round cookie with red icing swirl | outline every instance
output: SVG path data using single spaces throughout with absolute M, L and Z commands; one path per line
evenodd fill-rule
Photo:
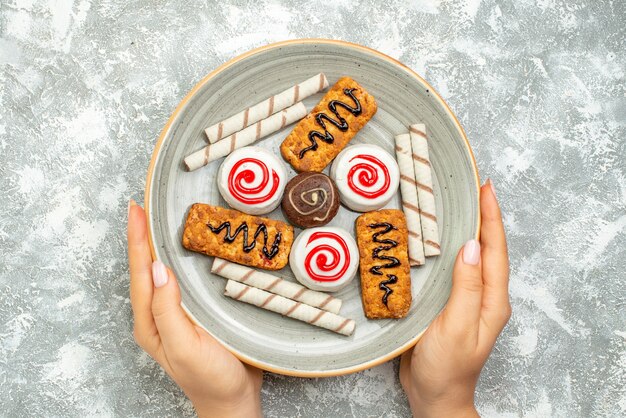
M 330 173 L 337 186 L 340 193 L 342 203 L 349 208 L 358 212 L 366 212 L 379 209 L 386 205 L 397 192 L 400 179 L 400 173 L 398 165 L 394 157 L 379 146 L 368 144 L 360 144 L 345 148 L 335 159 L 332 165 Z
M 349 232 L 343 229 L 334 227 L 319 227 L 305 230 L 294 240 L 289 259 L 290 267 L 298 281 L 305 286 L 313 290 L 334 292 L 342 289 L 355 277 L 359 263 L 359 252 L 356 242 Z
M 256 215 L 269 213 L 280 204 L 286 183 L 286 171 L 283 164 L 275 155 L 260 147 L 244 147 L 233 151 L 224 161 L 217 172 L 217 183 L 220 193 L 224 199 L 231 207 L 247 214 Z

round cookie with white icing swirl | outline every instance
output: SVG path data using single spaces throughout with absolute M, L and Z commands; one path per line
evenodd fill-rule
M 310 172 L 306 172 L 298 175 L 289 181 L 286 186 L 282 201 L 282 208 L 285 215 L 291 223 L 303 228 L 307 228 L 325 225 L 336 215 L 339 207 L 339 196 L 337 188 L 334 183 L 329 177 L 322 173 Z
M 379 209 L 386 205 L 398 191 L 400 176 L 399 167 L 394 157 L 380 147 L 372 144 L 360 144 L 347 147 L 335 158 L 330 171 L 330 176 L 335 182 L 340 193 L 341 202 L 350 209 L 359 212 L 366 212 Z
M 299 234 L 292 246 L 289 259 L 290 267 L 298 281 L 305 286 L 313 290 L 334 292 L 342 289 L 355 277 L 359 264 L 359 250 L 355 240 L 349 232 L 341 228 L 329 227 L 320 227 L 308 229 Z
M 217 172 L 217 183 L 220 193 L 226 202 L 233 208 L 248 214 L 257 215 L 269 213 L 280 204 L 286 184 L 286 171 L 282 162 L 272 153 L 261 147 L 244 147 L 233 151 L 224 161 Z

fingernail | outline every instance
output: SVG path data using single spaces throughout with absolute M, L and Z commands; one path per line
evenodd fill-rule
M 495 198 L 496 196 L 497 198 L 496 194 L 495 187 L 491 179 L 489 177 L 486 182 L 490 187 Z
M 129 217 L 131 207 L 136 205 L 136 201 L 135 203 L 134 199 L 130 199 L 128 203 L 128 215 Z
M 470 265 L 478 265 L 480 258 L 480 245 L 478 241 L 473 239 L 466 242 L 464 246 L 463 253 L 463 263 Z
M 168 280 L 168 274 L 165 266 L 159 259 L 153 262 L 152 268 L 154 287 L 159 288 L 167 284 Z

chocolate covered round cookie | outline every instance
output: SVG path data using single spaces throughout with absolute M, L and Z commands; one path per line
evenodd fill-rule
M 298 175 L 289 181 L 286 186 L 282 201 L 282 208 L 285 215 L 292 224 L 305 228 L 320 226 L 327 224 L 337 213 L 339 206 L 339 194 L 336 186 L 332 180 L 323 173 L 310 172 L 306 172 Z
M 305 286 L 313 290 L 334 292 L 342 289 L 355 277 L 359 263 L 359 251 L 355 240 L 349 232 L 341 228 L 329 227 L 320 227 L 305 230 L 297 237 L 292 246 L 289 259 L 290 267 L 298 281 Z
M 272 153 L 261 147 L 244 147 L 233 151 L 224 161 L 217 172 L 217 183 L 220 193 L 226 202 L 233 208 L 248 214 L 257 215 L 269 213 L 277 207 L 280 203 L 286 183 L 286 171 L 282 162 Z
M 332 165 L 330 175 L 332 179 L 336 184 L 340 194 L 341 202 L 350 209 L 359 212 L 366 212 L 379 209 L 386 205 L 397 192 L 400 180 L 400 172 L 396 159 L 379 146 L 368 144 L 360 144 L 347 147 L 337 156 Z

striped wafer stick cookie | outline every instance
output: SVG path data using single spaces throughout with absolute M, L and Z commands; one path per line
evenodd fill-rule
M 307 113 L 306 107 L 300 102 L 252 125 L 224 139 L 213 144 L 208 145 L 204 148 L 186 157 L 184 161 L 188 171 L 192 171 L 206 165 L 210 162 L 223 157 L 230 153 L 234 150 L 251 144 L 260 139 L 277 131 L 294 122 L 303 118 Z
M 332 313 L 338 314 L 342 304 L 341 300 L 330 295 L 309 289 L 299 284 L 287 281 L 276 276 L 218 258 L 214 258 L 211 272 L 228 279 L 232 280 L 282 296 Z
M 286 90 L 240 112 L 204 130 L 210 143 L 214 143 L 222 139 L 278 112 L 297 103 L 314 94 L 328 87 L 328 82 L 324 74 L 320 73 Z
M 231 280 L 228 280 L 225 290 L 225 295 L 234 299 L 265 309 L 320 327 L 348 336 L 353 333 L 356 325 L 354 320 L 342 317 L 338 315 L 303 304 L 272 293 Z
M 411 139 L 412 153 L 419 204 L 421 225 L 424 245 L 424 252 L 426 257 L 439 255 L 441 253 L 437 220 L 436 213 L 435 199 L 433 191 L 433 185 L 426 130 L 425 124 L 412 124 L 409 129 Z
M 402 208 L 406 217 L 408 232 L 408 244 L 409 264 L 412 266 L 425 264 L 424 248 L 422 241 L 422 233 L 419 210 L 419 206 L 412 154 L 410 134 L 402 134 L 395 137 L 395 145 L 396 155 L 400 171 L 400 187 L 402 199 Z

